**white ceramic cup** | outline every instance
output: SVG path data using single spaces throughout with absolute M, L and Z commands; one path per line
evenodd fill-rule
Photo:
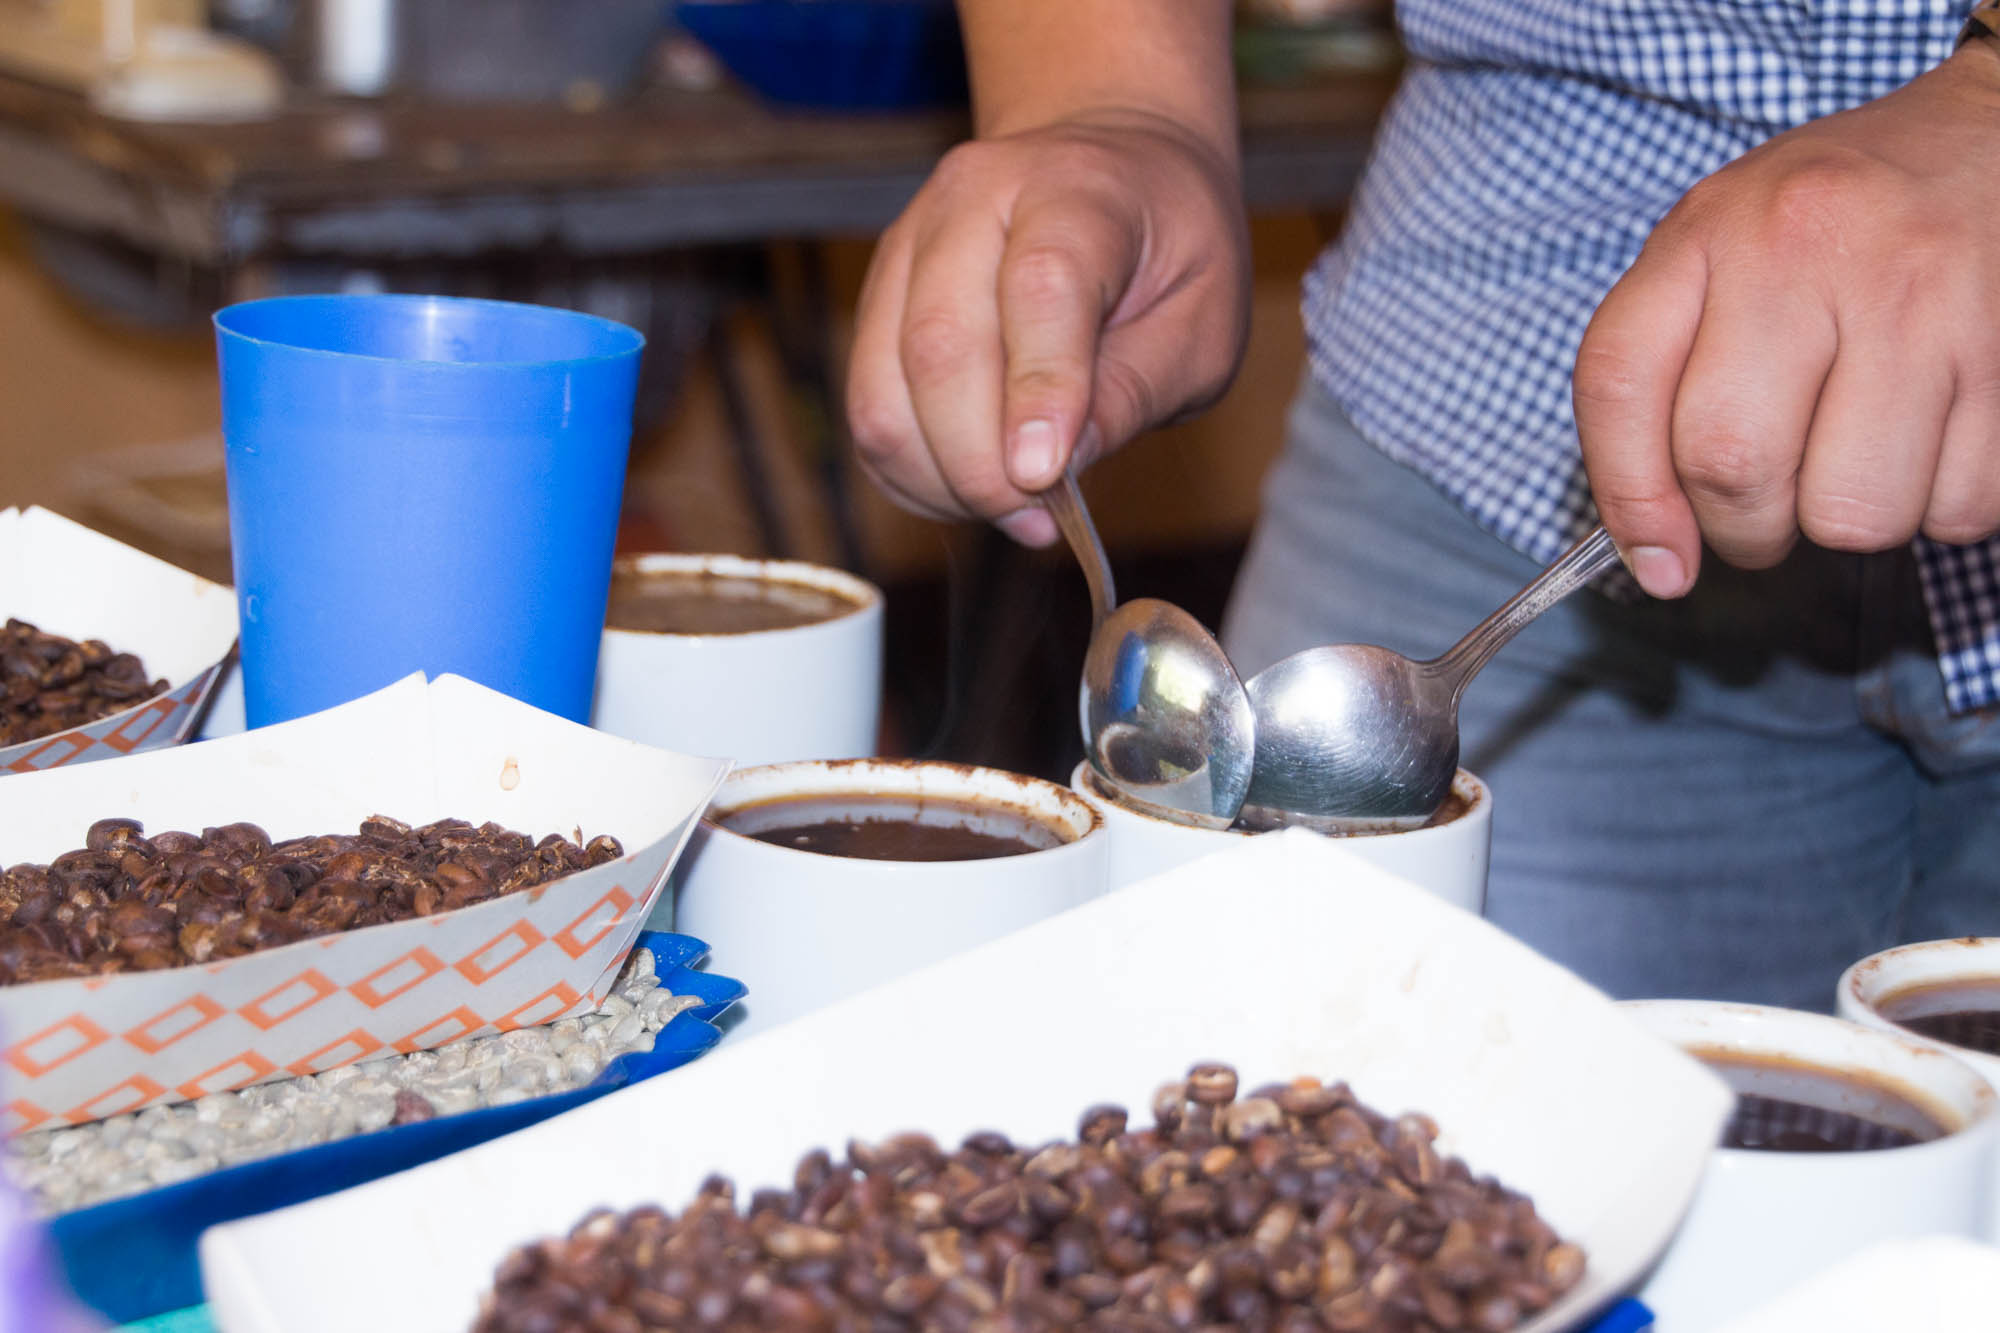
M 1912 1146 L 1852 1152 L 1793 1152 L 1720 1148 L 1713 1153 L 1687 1217 L 1639 1296 L 1655 1313 L 1662 1333 L 1709 1329 L 1768 1301 L 1799 1282 L 1881 1241 L 1927 1235 L 1980 1236 L 1989 1213 L 1988 1185 L 2000 1132 L 2000 1102 L 1977 1073 L 1936 1046 L 1827 1016 L 1777 1008 L 1704 1001 L 1640 1001 L 1620 1006 L 1643 1026 L 1695 1054 L 1714 1051 L 1749 1059 L 1772 1059 L 1885 1084 L 1949 1130 L 1942 1137 Z M 1647 1107 L 1632 1107 L 1634 1151 L 1644 1152 Z
M 1482 780 L 1461 768 L 1454 779 L 1453 792 L 1468 805 L 1463 814 L 1448 823 L 1401 832 L 1339 838 L 1338 843 L 1362 859 L 1405 878 L 1444 900 L 1477 913 L 1483 906 L 1491 842 L 1492 797 Z M 1211 830 L 1172 822 L 1119 805 L 1086 760 L 1079 763 L 1071 776 L 1071 787 L 1097 807 L 1104 820 L 1109 841 L 1110 884 L 1119 888 L 1180 864 L 1235 846 L 1255 833 L 1242 830 Z
M 792 762 L 736 770 L 726 778 L 673 874 L 671 927 L 659 908 L 649 927 L 677 930 L 708 942 L 716 969 L 742 981 L 748 990 L 735 1031 L 738 1036 L 778 1024 L 1107 893 L 1107 841 L 1093 806 L 1056 784 L 995 770 L 939 762 L 866 759 Z M 855 793 L 890 794 L 995 804 L 1033 815 L 1071 839 L 1046 850 L 974 861 L 910 862 L 857 859 L 778 846 L 722 827 L 714 817 L 745 806 L 790 797 Z
M 1842 975 L 1837 986 L 1837 1010 L 1844 1018 L 1907 1036 L 1915 1036 L 1883 1015 L 1878 1008 L 1887 998 L 1918 987 L 1982 981 L 2000 985 L 2000 938 L 1969 937 L 1906 944 L 1873 955 L 1850 966 Z M 1978 1072 L 2000 1094 L 2000 1057 L 1957 1046 L 1946 1046 L 1956 1057 Z M 1993 1213 L 1988 1220 L 1985 1238 L 2000 1244 L 2000 1157 L 1996 1157 Z
M 883 597 L 871 583 L 844 572 L 799 561 L 766 561 L 716 554 L 654 554 L 620 559 L 617 570 L 780 581 L 825 589 L 851 602 L 854 609 L 827 620 L 790 628 L 732 633 L 684 634 L 606 629 L 601 644 L 591 725 L 614 735 L 683 753 L 729 758 L 744 765 L 812 758 L 853 758 L 876 753 L 881 694 Z
M 1850 966 L 1839 979 L 1836 1004 L 1841 1016 L 1871 1026 L 1907 1035 L 1913 1035 L 1881 1014 L 1878 1006 L 1887 998 L 1919 987 L 1985 981 L 2000 987 L 2000 938 L 1970 937 L 1908 944 L 1877 953 Z M 2000 1057 L 1953 1046 L 1952 1053 L 1981 1073 L 2000 1092 Z

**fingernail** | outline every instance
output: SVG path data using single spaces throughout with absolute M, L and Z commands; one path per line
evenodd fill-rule
M 1058 532 L 1052 516 L 1039 506 L 1018 510 L 997 520 L 997 525 L 1006 535 L 1025 546 L 1041 548 L 1051 545 L 1057 538 Z
M 1687 580 L 1685 565 L 1677 554 L 1668 549 L 1654 546 L 1638 546 L 1626 553 L 1626 563 L 1632 574 L 1646 592 L 1655 597 L 1666 598 L 1678 596 L 1684 591 Z
M 1056 469 L 1057 433 L 1053 421 L 1037 418 L 1023 423 L 1016 429 L 1012 451 L 1012 468 L 1016 481 L 1026 488 L 1033 489 L 1049 479 Z

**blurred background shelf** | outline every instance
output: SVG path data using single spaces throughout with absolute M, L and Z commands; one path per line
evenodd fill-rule
M 897 512 L 851 473 L 839 393 L 853 306 L 872 241 L 970 124 L 963 106 L 857 111 L 802 110 L 760 99 L 685 38 L 669 35 L 628 87 L 598 48 L 547 44 L 553 73 L 515 80 L 510 100 L 473 100 L 496 76 L 451 68 L 411 39 L 403 87 L 366 99 L 321 91 L 278 21 L 286 0 L 214 0 L 215 16 L 282 56 L 298 77 L 274 116 L 223 123 L 151 123 L 105 116 L 80 92 L 0 73 L 0 402 L 0 500 L 48 504 L 217 577 L 228 572 L 209 312 L 230 300 L 292 291 L 417 290 L 531 300 L 589 310 L 639 326 L 650 339 L 627 493 L 627 546 L 802 556 L 856 569 L 891 590 L 887 751 L 930 752 L 1060 777 L 1074 743 L 1063 664 L 1080 660 L 1087 615 L 1071 567 L 971 528 L 944 528 Z M 1139 587 L 1214 615 L 1227 589 L 1303 358 L 1296 283 L 1340 217 L 1397 76 L 1392 50 L 1372 64 L 1266 69 L 1241 92 L 1245 173 L 1257 262 L 1251 345 L 1236 388 L 1213 410 L 1093 469 L 1088 489 L 1113 553 Z M 480 32 L 494 50 L 533 50 L 532 0 L 505 0 Z M 1044 720 L 1033 729 L 1004 724 L 992 706 Z M 1014 610 L 965 616 L 966 598 Z M 975 676 L 1027 694 L 999 700 Z

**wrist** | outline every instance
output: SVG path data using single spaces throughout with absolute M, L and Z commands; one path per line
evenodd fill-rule
M 995 139 L 1042 133 L 1071 136 L 1102 143 L 1148 141 L 1158 150 L 1173 152 L 1192 162 L 1229 194 L 1241 193 L 1240 153 L 1232 122 L 1226 134 L 1182 114 L 1178 108 L 1153 106 L 1137 100 L 1129 102 L 1103 102 L 1069 107 L 1057 113 L 1026 115 L 1014 120 L 999 118 L 978 128 L 980 139 Z
M 1975 9 L 1963 30 L 1957 46 L 1936 72 L 1948 77 L 1960 92 L 1976 105 L 2000 112 L 2000 7 L 1988 4 Z
M 1236 108 L 1230 35 L 1233 6 L 1229 0 L 1016 0 L 959 0 L 972 86 L 975 129 L 980 138 L 996 138 L 1064 125 L 1105 121 L 1124 116 L 1173 125 L 1233 162 L 1236 152 Z
M 2000 0 L 1983 0 L 1973 10 L 1959 36 L 1953 59 L 1966 58 L 1975 61 L 2000 61 Z

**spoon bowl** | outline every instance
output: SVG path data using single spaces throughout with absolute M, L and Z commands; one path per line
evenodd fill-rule
M 1415 827 L 1423 824 L 1448 797 L 1460 757 L 1456 695 L 1451 683 L 1433 667 L 1372 644 L 1342 644 L 1304 650 L 1257 673 L 1247 688 L 1258 739 L 1246 807 L 1257 814 L 1282 813 L 1341 832 Z
M 1186 611 L 1158 599 L 1138 599 L 1119 606 L 1108 561 L 1071 469 L 1042 498 L 1084 570 L 1093 598 L 1093 631 L 1079 687 L 1079 716 L 1087 758 L 1098 775 L 1131 805 L 1157 817 L 1208 828 L 1227 828 L 1236 818 L 1249 788 L 1254 751 L 1254 718 L 1242 681 L 1214 637 Z
M 1422 825 L 1448 796 L 1459 755 L 1458 705 L 1465 686 L 1502 646 L 1536 617 L 1617 561 L 1617 551 L 1601 525 L 1557 560 L 1523 590 L 1441 656 L 1418 662 L 1376 645 L 1345 644 L 1309 649 L 1269 666 L 1250 681 L 1247 691 L 1254 713 L 1254 774 L 1245 801 L 1259 815 L 1283 814 L 1339 832 L 1366 826 L 1395 829 Z
M 1093 633 L 1079 690 L 1079 715 L 1089 761 L 1100 777 L 1145 813 L 1210 828 L 1226 828 L 1234 822 L 1252 785 L 1255 720 L 1245 687 L 1214 637 L 1185 610 L 1158 599 L 1142 598 L 1119 605 Z

